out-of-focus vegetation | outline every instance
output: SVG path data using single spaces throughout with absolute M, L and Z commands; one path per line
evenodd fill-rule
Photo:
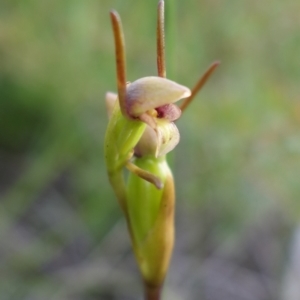
M 132 81 L 140 77 L 156 74 L 155 42 L 157 1 L 112 0 L 62 1 L 15 0 L 0 2 L 0 257 L 0 299 L 137 299 L 141 292 L 136 269 L 120 212 L 107 179 L 103 157 L 103 142 L 107 119 L 104 100 L 105 91 L 116 89 L 113 37 L 108 14 L 111 8 L 117 9 L 122 17 L 127 45 L 128 78 Z M 181 134 L 181 141 L 172 160 L 177 186 L 177 244 L 166 290 L 166 299 L 279 299 L 290 234 L 300 218 L 300 57 L 300 2 L 295 0 L 253 1 L 190 0 L 167 2 L 167 10 L 173 5 L 174 17 L 167 12 L 167 19 L 177 23 L 166 31 L 169 78 L 191 87 L 213 59 L 219 59 L 222 63 L 216 73 L 178 123 Z

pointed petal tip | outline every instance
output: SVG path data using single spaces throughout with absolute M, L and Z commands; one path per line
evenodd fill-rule
M 185 91 L 183 93 L 181 98 L 186 98 L 190 96 L 191 94 L 191 90 L 189 88 L 185 88 Z
M 160 181 L 159 183 L 155 185 L 157 189 L 162 190 L 164 186 L 162 182 Z
M 119 22 L 121 21 L 120 16 L 118 12 L 116 10 L 112 9 L 110 12 L 110 17 L 113 23 L 114 22 Z
M 210 69 L 213 70 L 217 68 L 221 63 L 222 62 L 218 60 L 216 61 L 215 61 L 211 64 Z

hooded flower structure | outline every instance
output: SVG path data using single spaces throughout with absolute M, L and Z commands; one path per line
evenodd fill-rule
M 179 132 L 174 122 L 180 117 L 181 113 L 188 105 L 217 66 L 218 62 L 214 63 L 201 78 L 192 91 L 184 86 L 165 78 L 164 27 L 164 2 L 160 0 L 158 7 L 157 38 L 157 56 L 158 76 L 153 76 L 141 78 L 131 83 L 126 82 L 125 51 L 124 40 L 120 18 L 116 12 L 112 11 L 111 16 L 115 40 L 118 90 L 118 95 L 110 92 L 106 94 L 106 100 L 109 122 L 105 139 L 105 155 L 107 169 L 110 181 L 126 219 L 134 251 L 145 285 L 146 299 L 159 299 L 159 295 L 168 267 L 172 251 L 174 239 L 174 205 L 175 197 L 173 176 L 166 160 L 166 154 L 172 150 L 178 144 L 180 137 Z M 183 98 L 186 98 L 179 108 L 174 103 Z M 130 171 L 125 181 L 124 168 Z
M 135 156 L 139 157 L 147 155 L 153 155 L 157 158 L 170 152 L 178 144 L 180 136 L 174 121 L 180 117 L 181 111 L 177 106 L 172 104 L 180 99 L 185 98 L 191 95 L 191 91 L 185 87 L 165 78 L 152 76 L 139 79 L 132 83 L 127 84 L 125 101 L 127 114 L 130 118 L 139 120 L 147 124 L 144 132 L 134 150 Z M 118 96 L 113 93 L 107 93 L 106 97 L 108 113 L 111 115 L 114 106 L 116 105 Z

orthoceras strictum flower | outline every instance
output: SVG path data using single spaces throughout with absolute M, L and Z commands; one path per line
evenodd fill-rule
M 126 78 L 125 53 L 125 45 L 120 16 L 114 10 L 110 14 L 114 33 L 117 75 L 118 95 L 107 92 L 106 99 L 109 121 L 105 139 L 105 152 L 106 164 L 110 182 L 115 192 L 126 219 L 134 251 L 145 283 L 146 295 L 155 291 L 160 291 L 168 266 L 173 246 L 174 236 L 174 185 L 172 173 L 166 161 L 166 154 L 172 150 L 179 142 L 179 132 L 174 122 L 186 108 L 218 65 L 218 62 L 213 63 L 200 79 L 192 90 L 166 78 L 164 36 L 164 2 L 160 1 L 158 5 L 157 38 L 157 60 L 158 76 L 152 76 L 141 78 L 129 83 Z M 126 180 L 124 174 L 124 167 L 130 171 Z M 187 98 L 178 106 L 173 104 L 183 98 Z
M 126 111 L 126 115 L 129 119 L 142 121 L 146 124 L 146 128 L 139 141 L 134 149 L 134 155 L 138 157 L 152 154 L 156 157 L 164 155 L 173 149 L 179 143 L 179 133 L 177 128 L 173 121 L 179 118 L 181 114 L 181 110 L 171 103 L 191 95 L 190 89 L 165 78 L 152 76 L 139 79 L 132 83 L 128 83 L 125 97 Z M 107 93 L 107 105 L 110 115 L 117 99 L 117 95 L 112 93 Z

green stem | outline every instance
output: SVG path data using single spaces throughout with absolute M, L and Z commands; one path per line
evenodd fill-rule
M 162 290 L 161 286 L 149 286 L 146 282 L 145 285 L 145 300 L 160 300 L 161 298 L 161 290 Z

